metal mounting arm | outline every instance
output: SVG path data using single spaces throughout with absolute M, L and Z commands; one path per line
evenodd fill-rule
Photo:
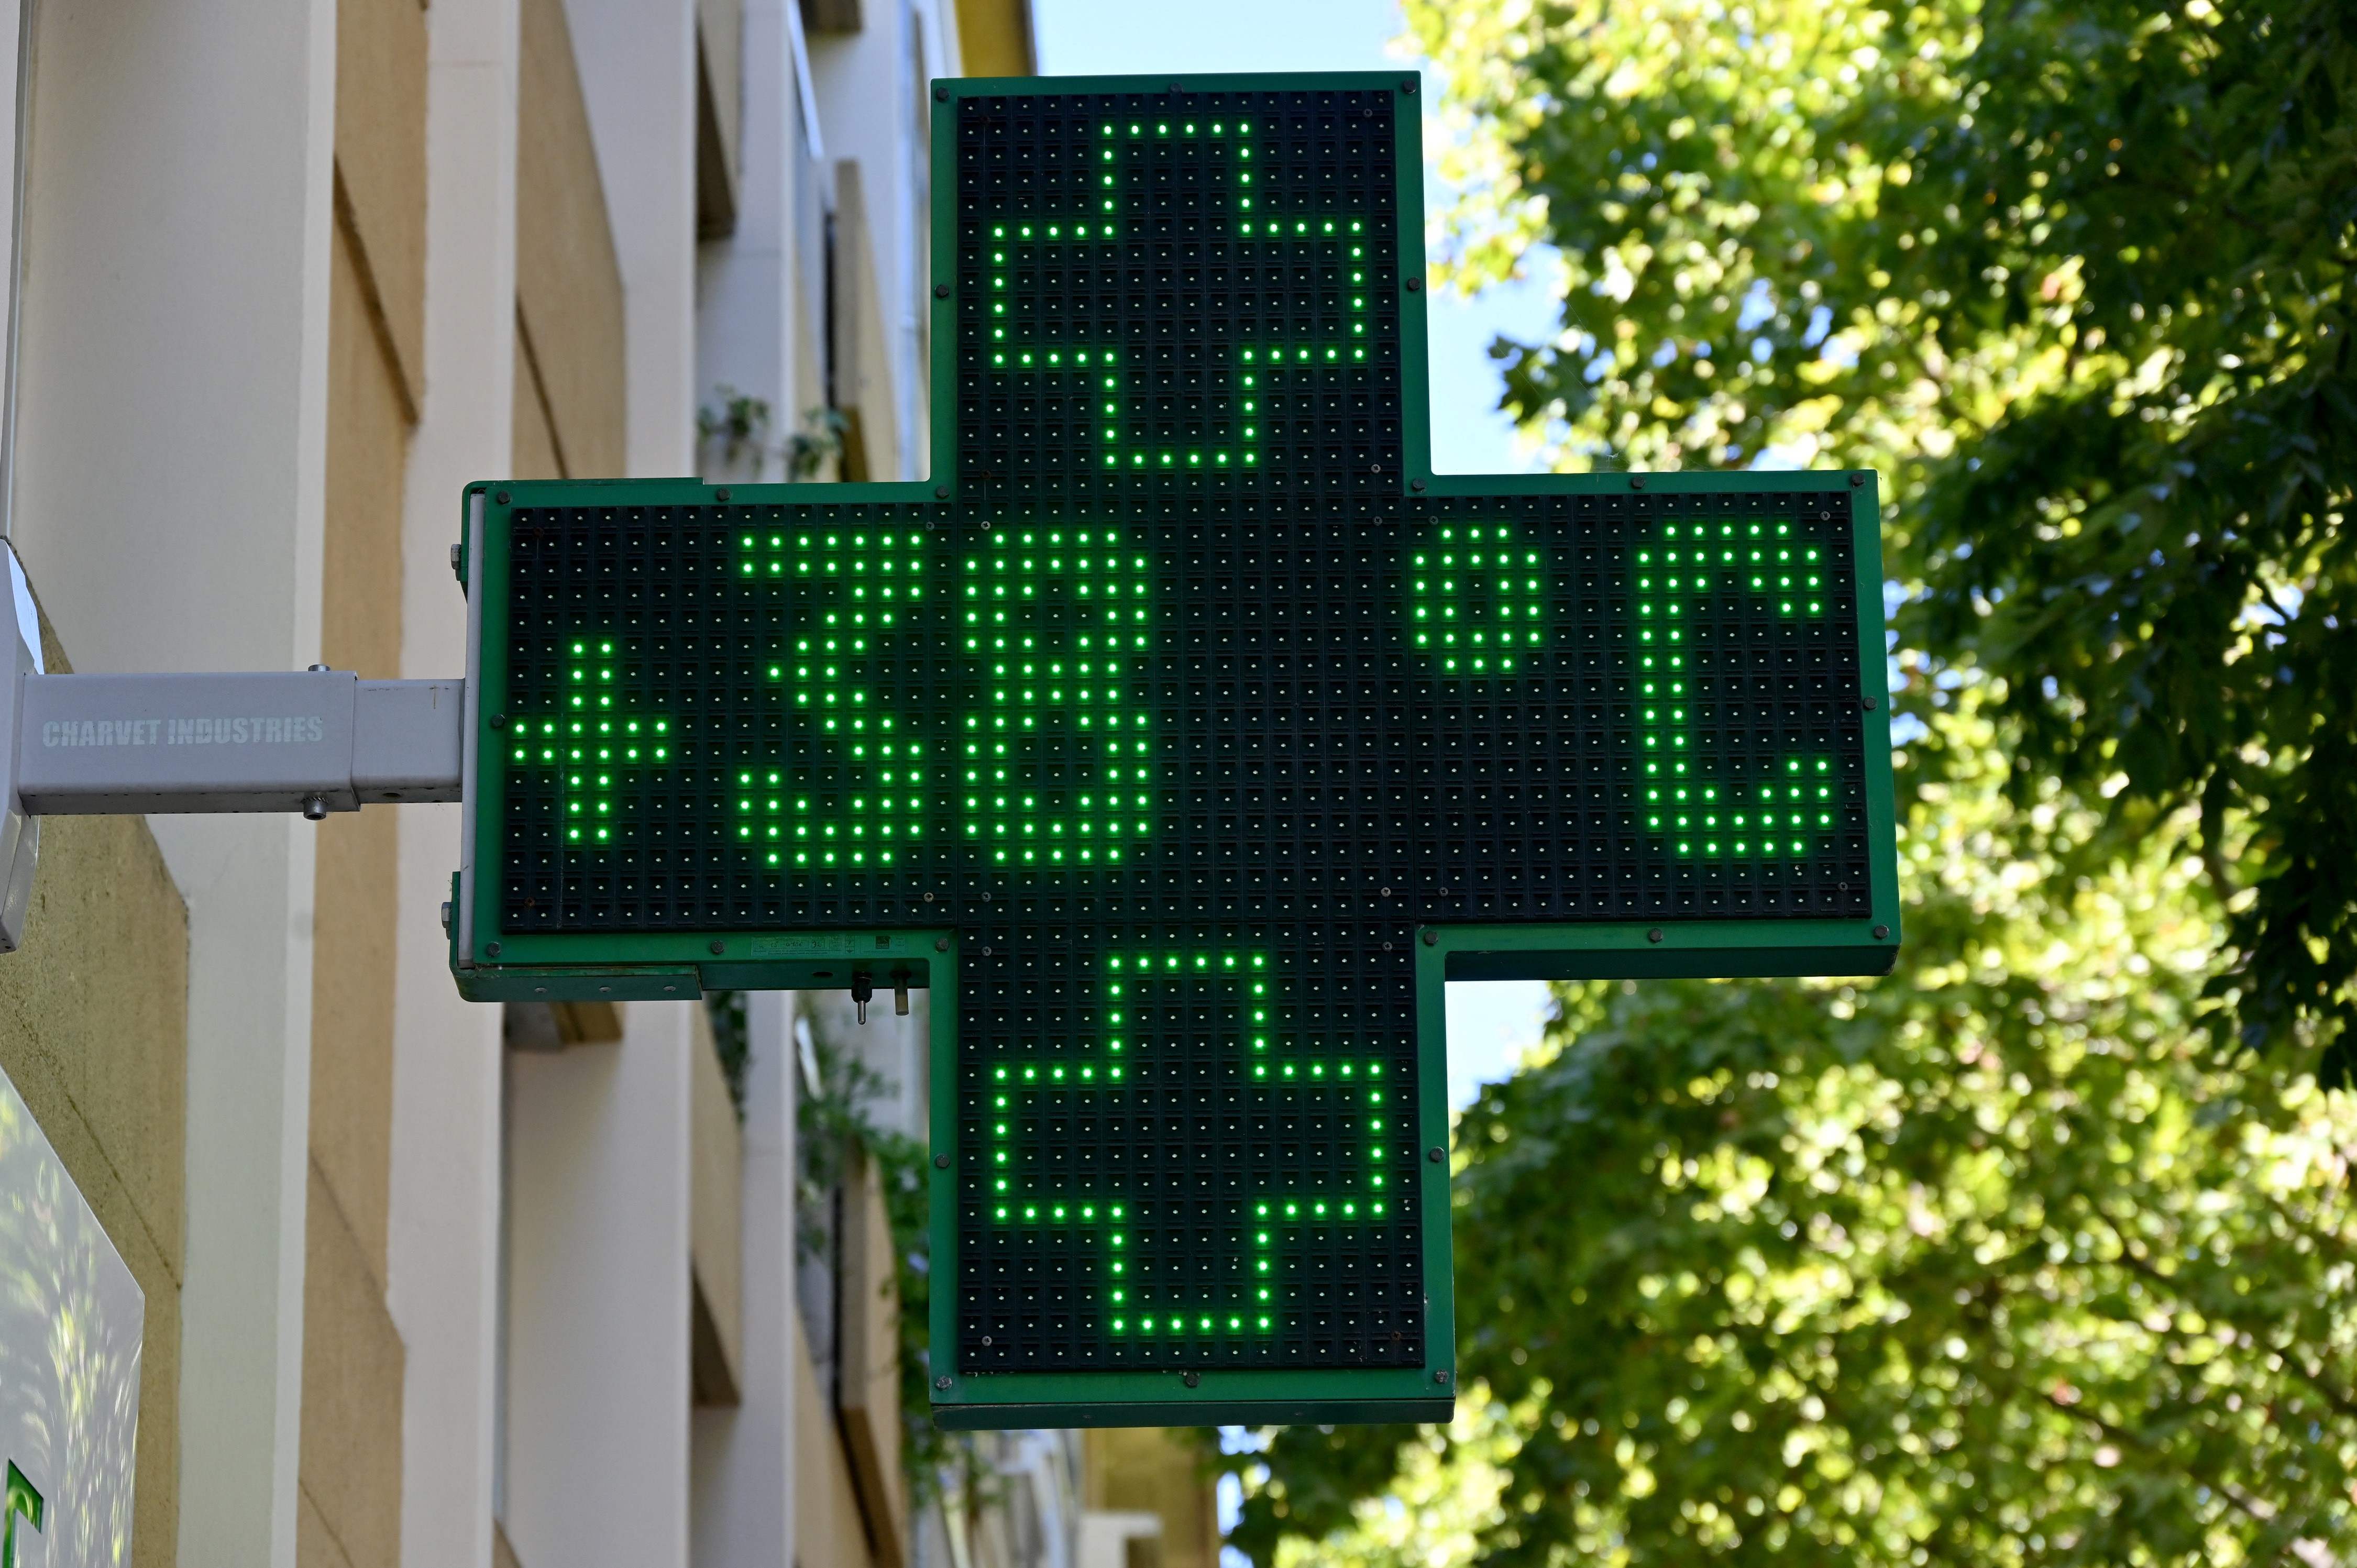
M 93 675 L 25 675 L 15 738 L 16 795 L 26 811 L 37 816 L 143 812 L 302 811 L 315 819 L 370 803 L 459 799 L 464 681 L 362 681 L 353 672 L 323 669 L 294 673 Z
M 458 800 L 461 797 L 465 681 L 369 681 L 322 666 L 290 673 L 50 675 L 42 671 L 37 614 L 20 566 L 9 552 L 15 668 L 0 674 L 0 783 L 5 785 L 5 814 L 0 814 L 0 865 L 8 868 L 5 894 L 0 894 L 0 951 L 19 945 L 38 855 L 39 818 L 59 815 L 299 811 L 314 821 L 370 803 Z

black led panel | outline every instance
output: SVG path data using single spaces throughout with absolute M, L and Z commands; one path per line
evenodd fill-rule
M 802 959 L 916 972 L 954 1025 L 935 1059 L 936 1367 L 953 1423 L 1153 1418 L 1216 1373 L 1226 1412 L 1331 1396 L 1374 1414 L 1443 1399 L 1450 1358 L 1437 992 L 1444 974 L 1777 972 L 1886 968 L 1896 932 L 1872 484 L 1847 473 L 1453 479 L 1429 472 L 1423 418 L 1415 103 L 1394 77 L 1189 84 L 945 84 L 936 99 L 935 308 L 935 483 L 902 486 L 509 485 L 474 489 L 483 611 L 473 883 L 455 954 L 469 994 L 668 994 L 654 983 L 826 983 Z
M 1346 911 L 1401 922 L 1829 917 L 1869 914 L 1868 826 L 1857 656 L 1836 617 L 1856 617 L 1844 495 L 1705 496 L 1265 501 L 1247 524 L 1237 503 L 1125 480 L 1060 521 L 963 501 L 875 518 L 831 506 L 517 510 L 509 570 L 511 661 L 500 924 L 507 933 L 759 929 L 815 924 L 986 923 L 1027 886 L 1060 906 L 1053 920 L 1324 921 Z M 1435 677 L 1442 659 L 1413 646 L 1416 582 L 1458 585 L 1442 607 L 1471 605 L 1470 578 L 1502 555 L 1520 591 L 1513 671 Z M 1683 635 L 1684 670 L 1647 671 L 1645 634 Z M 1760 554 L 1759 577 L 1796 577 L 1797 607 L 1740 585 Z M 988 623 L 959 628 L 964 588 L 986 590 Z M 857 593 L 909 595 L 859 620 Z M 1746 559 L 1694 570 L 1672 556 Z M 1691 569 L 1703 591 L 1666 586 Z

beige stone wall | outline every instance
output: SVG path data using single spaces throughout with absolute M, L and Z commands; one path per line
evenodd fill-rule
M 399 1561 L 404 1349 L 387 1304 L 398 814 L 382 809 L 334 817 L 318 827 L 297 1545 L 300 1568 L 394 1568 Z M 339 0 L 335 230 L 331 242 L 327 512 L 322 592 L 322 658 L 370 679 L 400 674 L 403 491 L 408 434 L 424 392 L 424 330 L 425 26 L 419 0 Z
M 697 231 L 699 240 L 721 239 L 735 231 L 742 172 L 741 148 L 743 60 L 743 0 L 696 0 L 697 88 Z
M 315 1149 L 307 1191 L 302 1407 L 298 1476 L 306 1528 L 298 1535 L 299 1568 L 395 1568 L 399 1562 L 404 1350 L 385 1305 L 381 1277 L 371 1270 L 321 1170 Z
M 869 230 L 864 178 L 857 160 L 845 159 L 835 165 L 836 317 L 834 325 L 836 362 L 836 392 L 845 421 L 840 477 L 850 481 L 888 481 L 900 478 L 897 403 L 891 375 L 890 342 L 877 285 L 877 270 Z
M 692 1140 L 690 1252 L 692 1298 L 691 1370 L 695 1403 L 730 1407 L 740 1402 L 744 1362 L 742 1230 L 744 1166 L 742 1129 L 721 1068 L 706 1013 L 700 1006 L 693 1013 L 690 1051 Z
M 879 1568 L 901 1568 L 910 1550 L 908 1488 L 903 1470 L 898 1253 L 885 1201 L 883 1167 L 857 1146 L 844 1168 L 839 1249 L 837 1409 L 841 1435 Z
M 803 1568 L 877 1568 L 870 1551 L 853 1478 L 824 1391 L 826 1386 L 813 1360 L 797 1315 L 787 1353 L 795 1359 L 791 1372 L 794 1402 L 793 1478 L 795 1560 Z
M 519 308 L 514 344 L 516 359 L 512 397 L 511 478 L 528 480 L 568 478 L 557 443 L 554 418 L 526 338 L 522 312 Z
M 626 395 L 621 282 L 562 0 L 522 0 L 520 20 L 517 195 L 517 288 L 511 477 L 522 479 L 613 477 L 624 472 Z
M 517 255 L 519 357 L 517 477 L 613 477 L 624 473 L 626 403 L 622 285 L 563 0 L 521 0 L 518 99 Z M 544 430 L 527 432 L 522 403 L 529 395 L 539 403 Z M 525 471 L 526 454 L 550 466 L 546 473 Z
M 974 77 L 1021 77 L 1037 73 L 1029 0 L 956 0 L 955 8 L 963 74 Z
M 333 816 L 318 826 L 311 1131 L 312 1153 L 375 1275 L 384 1277 L 390 1155 L 397 810 L 374 809 Z M 356 670 L 365 679 L 390 679 L 399 674 L 402 479 L 406 425 L 386 357 L 378 350 L 361 291 L 356 250 L 339 224 L 331 282 L 328 516 L 324 578 L 323 656 L 334 668 Z
M 337 116 L 335 154 L 339 215 L 369 263 L 363 282 L 407 418 L 414 419 L 424 383 L 426 27 L 421 0 L 340 0 L 338 9 Z
M 183 1241 L 187 1058 L 188 933 L 186 909 L 143 817 L 62 817 L 44 821 L 39 865 L 22 949 L 0 961 L 0 1061 L 135 1277 L 145 1297 L 135 1503 L 133 1568 L 163 1568 L 176 1562 L 180 1444 L 178 1424 Z M 62 650 L 48 637 L 47 667 L 59 673 L 70 669 Z
M 1217 1568 L 1222 1546 L 1213 1484 L 1195 1453 L 1172 1431 L 1157 1428 L 1119 1429 L 1090 1429 L 1083 1440 L 1083 1504 L 1087 1509 L 1157 1514 L 1163 1522 L 1158 1549 L 1160 1568 Z

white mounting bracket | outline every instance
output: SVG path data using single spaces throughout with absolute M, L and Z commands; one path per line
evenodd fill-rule
M 45 677 L 38 614 L 22 567 L 12 547 L 5 551 L 10 583 L 7 607 L 10 632 L 0 647 L 0 738 L 8 754 L 0 760 L 0 867 L 5 867 L 6 884 L 0 890 L 0 951 L 15 951 L 20 942 L 38 861 L 39 822 L 22 807 L 16 786 L 16 751 L 14 742 L 21 716 L 24 682 Z
M 5 781 L 5 813 L 0 813 L 0 863 L 8 868 L 0 899 L 0 951 L 14 951 L 20 941 L 37 861 L 39 817 L 59 815 L 297 811 L 315 821 L 371 803 L 457 800 L 461 799 L 465 681 L 369 681 L 319 665 L 305 672 L 48 675 L 41 664 L 38 616 L 21 567 L 9 551 L 16 668 L 0 680 L 0 781 Z

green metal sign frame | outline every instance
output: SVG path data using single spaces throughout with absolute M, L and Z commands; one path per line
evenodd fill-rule
M 1417 1200 L 1426 1295 L 1421 1366 L 1333 1369 L 1224 1369 L 963 1373 L 942 1356 L 933 1386 L 935 1421 L 944 1428 L 1447 1420 L 1455 1391 L 1443 998 L 1448 979 L 1879 974 L 1889 972 L 1900 941 L 1877 483 L 1872 473 L 1448 475 L 1431 470 L 1424 290 L 1412 287 L 1398 297 L 1405 467 L 1401 492 L 1420 498 L 1756 495 L 1847 488 L 1864 745 L 1869 909 L 1862 918 L 1433 925 L 1419 929 L 1415 961 L 1419 1149 L 1441 1157 L 1420 1165 Z M 455 888 L 450 955 L 460 992 L 472 1000 L 691 999 L 710 989 L 841 987 L 855 965 L 931 992 L 931 1134 L 936 1150 L 955 1150 L 959 935 L 953 925 L 883 929 L 676 931 L 616 936 L 501 931 L 499 878 L 471 875 L 502 817 L 504 769 L 469 763 L 466 867 Z M 470 652 L 471 757 L 495 757 L 509 681 L 509 627 L 490 607 L 507 603 L 509 526 L 523 508 L 831 504 L 934 505 L 958 497 L 953 397 L 958 375 L 956 301 L 935 290 L 931 324 L 931 480 L 898 484 L 705 486 L 687 479 L 469 485 L 462 566 L 479 624 Z M 947 80 L 932 85 L 932 276 L 957 274 L 956 108 L 965 99 L 1170 91 L 1162 78 Z M 959 1268 L 956 1169 L 932 1171 L 931 1340 L 942 1348 L 956 1344 Z M 1188 94 L 1301 90 L 1382 91 L 1415 104 L 1414 76 L 1389 72 L 1187 77 Z M 1421 114 L 1409 106 L 1394 113 L 1397 246 L 1403 260 L 1423 255 Z

